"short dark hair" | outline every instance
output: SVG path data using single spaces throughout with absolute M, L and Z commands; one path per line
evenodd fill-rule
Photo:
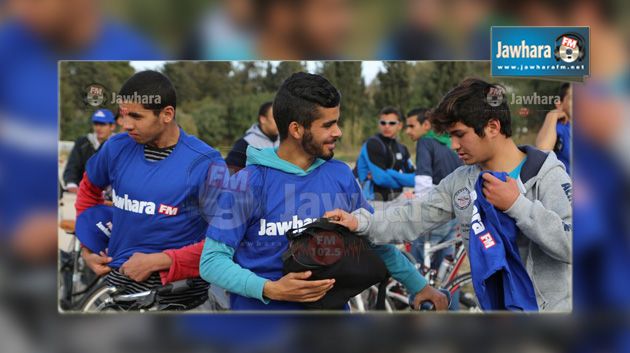
M 318 118 L 318 107 L 331 108 L 339 106 L 341 97 L 339 91 L 325 78 L 319 75 L 302 72 L 298 72 L 293 74 L 283 82 L 277 93 L 273 102 L 274 116 L 281 141 L 287 137 L 290 123 L 294 121 L 300 124 L 306 128 L 310 128 L 311 123 Z
M 438 133 L 446 132 L 448 127 L 460 122 L 467 126 L 472 127 L 478 136 L 484 137 L 484 128 L 490 120 L 496 119 L 501 123 L 500 132 L 507 137 L 512 136 L 511 123 L 511 117 L 508 105 L 505 96 L 505 88 L 498 84 L 489 83 L 479 79 L 469 78 L 461 82 L 444 96 L 436 108 L 430 112 L 430 118 L 434 128 Z M 497 90 L 504 93 L 498 98 L 489 97 L 490 90 Z
M 380 112 L 379 111 L 379 116 L 382 115 L 387 115 L 392 114 L 396 115 L 400 123 L 404 118 L 404 117 L 399 109 L 396 108 L 392 106 L 387 106 L 383 108 L 382 108 Z
M 428 114 L 426 113 L 430 110 L 426 108 L 415 108 L 410 110 L 407 114 L 407 118 L 409 118 L 413 116 L 416 116 L 419 123 L 421 124 L 428 119 Z
M 137 95 L 141 97 L 159 97 L 159 104 L 157 100 L 141 105 L 146 109 L 153 110 L 155 112 L 159 111 L 168 106 L 176 108 L 177 98 L 175 89 L 171 81 L 166 76 L 159 72 L 149 70 L 136 73 L 127 80 L 122 86 L 119 93 L 120 96 L 125 97 L 133 96 Z
M 260 108 L 259 106 L 258 117 L 263 116 L 267 116 L 269 110 L 272 106 L 273 102 L 272 101 L 268 101 L 261 104 Z
M 564 101 L 568 93 L 571 86 L 571 84 L 567 82 L 568 83 L 563 83 L 559 89 L 558 94 L 560 98 L 560 101 Z

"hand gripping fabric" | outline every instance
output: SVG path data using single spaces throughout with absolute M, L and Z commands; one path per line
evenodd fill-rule
M 489 173 L 503 181 L 506 181 L 507 173 L 484 172 L 479 175 L 472 197 L 474 201 L 473 217 L 471 223 L 469 250 L 473 286 L 482 310 L 538 311 L 537 303 L 533 284 L 521 260 L 516 243 L 518 231 L 514 220 L 504 213 L 496 209 L 483 195 L 483 173 Z

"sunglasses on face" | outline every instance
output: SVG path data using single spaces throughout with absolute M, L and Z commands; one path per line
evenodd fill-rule
M 383 120 L 379 121 L 380 125 L 383 126 L 389 125 L 392 126 L 396 125 L 399 123 L 396 121 L 384 121 Z

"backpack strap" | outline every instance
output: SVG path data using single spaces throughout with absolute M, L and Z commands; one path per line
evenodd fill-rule
M 388 279 L 390 278 L 386 278 L 386 279 L 380 282 L 379 285 L 378 290 L 377 299 L 375 307 L 376 310 L 385 310 L 385 297 L 387 288 Z

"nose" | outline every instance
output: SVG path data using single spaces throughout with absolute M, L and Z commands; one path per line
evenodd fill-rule
M 338 125 L 335 125 L 335 128 L 333 130 L 333 137 L 338 138 L 342 136 L 342 132 Z
M 121 119 L 122 123 L 122 126 L 124 130 L 129 131 L 133 130 L 134 126 L 133 125 L 133 119 L 132 119 L 125 115 L 123 115 Z
M 451 137 L 451 147 L 453 150 L 457 150 L 462 147 L 461 146 L 457 138 L 453 137 Z

